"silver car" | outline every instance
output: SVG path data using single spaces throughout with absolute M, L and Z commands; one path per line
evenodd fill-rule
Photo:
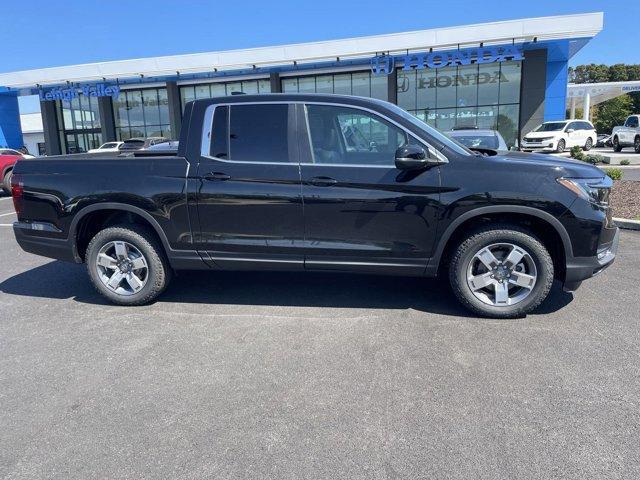
M 504 139 L 498 131 L 489 129 L 459 129 L 446 132 L 448 136 L 456 140 L 466 146 L 472 149 L 475 148 L 497 150 L 509 150 Z

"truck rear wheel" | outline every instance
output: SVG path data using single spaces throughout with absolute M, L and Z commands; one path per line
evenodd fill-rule
M 144 305 L 156 299 L 166 288 L 171 278 L 171 269 L 160 243 L 149 229 L 138 225 L 121 225 L 104 229 L 96 234 L 88 245 L 85 259 L 90 277 L 96 289 L 111 302 L 120 305 Z
M 534 310 L 546 299 L 553 283 L 554 271 L 552 258 L 543 244 L 527 231 L 514 226 L 490 226 L 477 231 L 462 241 L 455 250 L 449 268 L 450 283 L 456 296 L 465 307 L 479 315 L 496 318 L 507 318 L 520 317 Z

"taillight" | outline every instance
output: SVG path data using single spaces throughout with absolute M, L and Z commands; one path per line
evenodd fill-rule
M 21 175 L 17 174 L 13 174 L 11 180 L 11 189 L 14 206 L 16 212 L 19 217 L 22 210 L 24 194 L 24 187 Z

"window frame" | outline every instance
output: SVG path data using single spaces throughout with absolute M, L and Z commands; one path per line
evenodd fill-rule
M 428 154 L 432 153 L 443 163 L 450 162 L 447 157 L 426 141 L 418 137 L 407 128 L 396 121 L 377 111 L 362 106 L 345 103 L 325 101 L 291 100 L 276 100 L 272 101 L 222 102 L 208 105 L 205 110 L 201 134 L 200 157 L 228 163 L 262 165 L 289 165 L 312 166 L 330 166 L 360 168 L 382 168 L 387 169 L 396 167 L 392 166 L 369 164 L 324 164 L 302 161 L 307 156 L 306 152 L 312 155 L 310 133 L 306 111 L 306 105 L 324 105 L 351 108 L 369 113 L 379 117 L 404 131 L 410 140 L 414 140 L 423 146 Z M 284 104 L 289 106 L 288 132 L 290 156 L 293 150 L 298 161 L 284 162 L 269 162 L 223 159 L 210 155 L 210 136 L 212 131 L 215 108 L 224 106 L 243 105 L 267 105 Z M 305 154 L 298 151 L 305 147 Z M 300 130 L 306 130 L 306 134 Z
M 269 101 L 267 102 L 224 102 L 208 105 L 205 111 L 201 136 L 200 157 L 227 163 L 236 164 L 269 165 L 299 165 L 298 150 L 297 145 L 295 128 L 296 122 L 296 113 L 295 108 L 292 108 L 292 102 L 284 101 Z M 230 135 L 231 108 L 235 105 L 285 105 L 288 107 L 287 130 L 288 148 L 289 158 L 294 161 L 282 162 L 241 160 L 225 159 L 211 155 L 211 134 L 213 130 L 213 121 L 215 114 L 215 109 L 219 107 L 229 107 L 227 119 L 227 135 Z M 230 145 L 228 142 L 228 154 L 230 154 Z

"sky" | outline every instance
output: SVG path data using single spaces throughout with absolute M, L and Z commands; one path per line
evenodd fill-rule
M 69 0 L 64 2 L 31 0 L 22 2 L 12 1 L 2 7 L 3 19 L 0 37 L 3 47 L 0 56 L 0 72 L 4 72 L 105 61 L 244 48 L 345 38 L 531 17 L 605 11 L 605 29 L 571 60 L 570 65 L 589 63 L 640 63 L 640 0 L 579 1 L 543 0 L 510 1 L 494 0 L 477 1 L 463 0 L 434 1 L 430 0 L 397 1 L 387 0 L 277 0 L 273 2 L 246 0 L 241 2 L 189 0 L 138 0 L 120 1 Z

